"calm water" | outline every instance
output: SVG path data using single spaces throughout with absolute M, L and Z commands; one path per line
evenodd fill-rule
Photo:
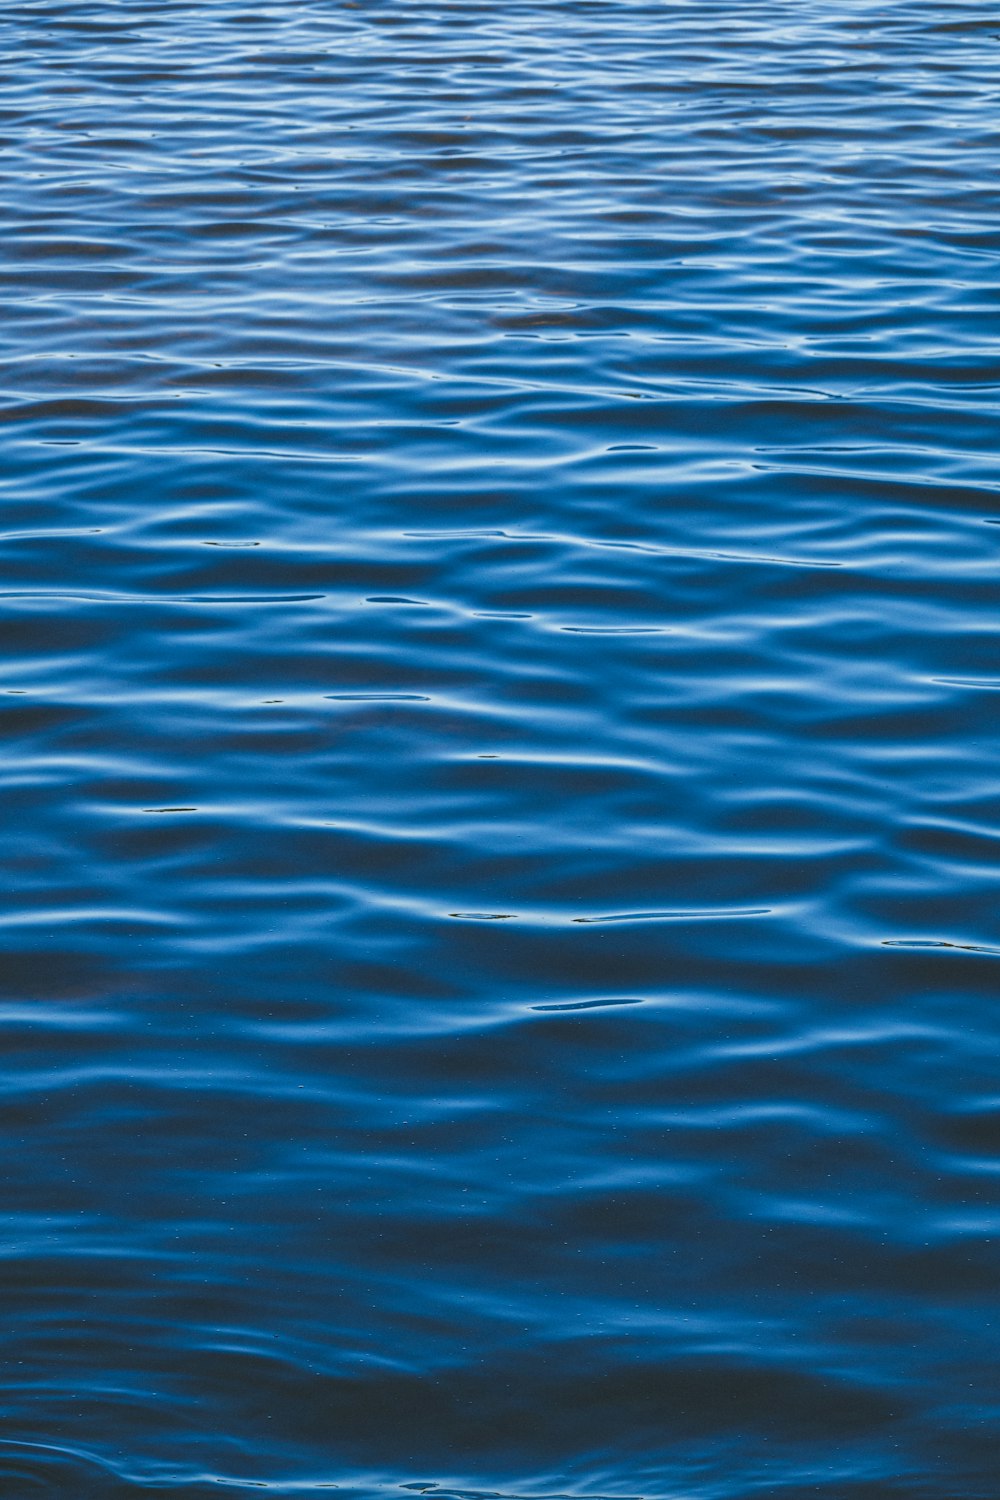
M 357 0 L 37 0 L 2 10 L 2 716 L 3 1352 L 0 1487 L 4 1500 L 210 1500 L 222 1485 L 280 1495 L 646 1496 L 651 1500 L 996 1500 L 1000 1384 L 1000 927 L 998 322 L 1000 298 L 1000 23 L 986 4 L 851 0 Z

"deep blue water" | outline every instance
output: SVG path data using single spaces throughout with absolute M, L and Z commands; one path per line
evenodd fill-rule
M 995 1500 L 1000 1493 L 1000 770 L 1000 469 L 1000 21 L 988 4 L 918 0 L 268 0 L 35 0 L 0 12 L 3 822 L 0 1496 L 5 1500 L 207 1500 L 225 1491 L 406 1500 L 406 1495 L 644 1496 L 652 1500 Z

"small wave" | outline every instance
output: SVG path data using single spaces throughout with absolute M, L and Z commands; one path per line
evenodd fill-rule
M 614 913 L 588 917 L 574 917 L 569 920 L 579 924 L 625 923 L 648 921 L 715 920 L 764 916 L 772 914 L 773 908 L 681 908 L 622 913 Z
M 433 607 L 426 601 L 414 599 L 402 596 L 383 595 L 367 596 L 364 602 L 372 604 L 384 604 L 405 605 L 423 607 Z
M 0 591 L 0 598 L 82 602 L 118 605 L 219 605 L 280 604 L 312 602 L 325 598 L 324 594 L 169 595 L 132 595 L 97 592 L 50 590 Z
M 940 939 L 887 939 L 881 941 L 881 946 L 904 949 L 933 950 L 952 950 L 1000 957 L 1000 948 L 981 944 L 963 943 Z
M 561 1012 L 584 1011 L 602 1008 L 642 1005 L 644 1001 L 640 998 L 620 998 L 615 997 L 584 1001 L 538 1004 L 531 1007 L 532 1011 L 543 1012 Z
M 489 912 L 467 912 L 458 911 L 447 914 L 451 917 L 469 920 L 502 921 L 515 919 L 517 914 Z
M 669 634 L 673 632 L 667 627 L 619 626 L 559 626 L 560 630 L 565 633 L 598 636 L 631 636 Z

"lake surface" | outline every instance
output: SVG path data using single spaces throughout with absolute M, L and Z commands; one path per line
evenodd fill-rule
M 0 1490 L 5 1500 L 199 1500 L 266 1487 L 281 1497 L 647 1496 L 647 1500 L 996 1500 L 1000 1390 L 1000 774 L 1000 473 L 997 466 L 1000 264 L 1000 23 L 986 4 L 838 0 L 200 1 L 40 0 L 3 8 L 2 51 L 2 845 L 3 1335 Z

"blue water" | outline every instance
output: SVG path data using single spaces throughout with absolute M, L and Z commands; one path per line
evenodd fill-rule
M 226 1491 L 343 1497 L 642 1496 L 654 1500 L 996 1500 L 1000 1349 L 1000 776 L 1000 472 L 997 467 L 1000 259 L 1000 23 L 988 5 L 921 0 L 267 0 L 33 0 L 0 14 L 2 538 L 0 1026 L 2 1030 L 2 1500 L 207 1500 Z

